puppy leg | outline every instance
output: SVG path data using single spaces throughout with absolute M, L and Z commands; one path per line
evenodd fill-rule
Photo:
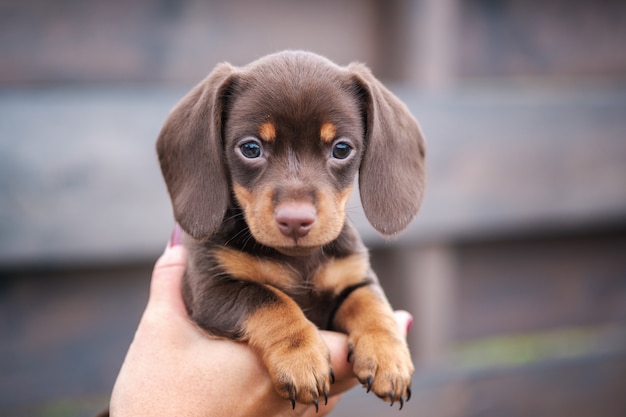
M 349 360 L 353 365 L 353 370 L 360 382 L 378 396 L 386 401 L 393 403 L 399 400 L 401 409 L 404 401 L 409 399 L 411 394 L 410 387 L 412 374 L 414 369 L 408 347 L 398 328 L 391 309 L 380 288 L 374 284 L 356 289 L 344 301 L 337 312 L 334 321 L 337 328 L 347 332 L 349 339 Z
M 267 286 L 266 288 L 274 293 L 279 301 L 258 310 L 245 321 L 244 329 L 246 341 L 259 352 L 279 394 L 285 399 L 289 399 L 295 408 L 295 401 L 306 403 L 314 403 L 317 410 L 319 398 L 323 396 L 327 403 L 330 384 L 334 378 L 330 365 L 330 356 L 328 348 L 322 339 L 317 328 L 307 319 L 297 304 L 289 297 L 277 289 Z
M 291 401 L 293 407 L 296 402 L 317 404 L 322 396 L 326 402 L 332 378 L 329 350 L 314 324 L 307 319 L 297 304 L 289 297 L 274 287 L 252 282 L 233 279 L 224 279 L 211 283 L 202 293 L 205 298 L 188 302 L 191 317 L 201 326 L 213 334 L 247 343 L 259 353 L 280 396 Z

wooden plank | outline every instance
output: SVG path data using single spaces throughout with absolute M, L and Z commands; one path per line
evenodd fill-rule
M 396 88 L 422 124 L 428 143 L 428 185 L 423 210 L 398 243 L 405 244 L 497 233 L 526 233 L 539 230 L 573 228 L 625 220 L 626 211 L 626 117 L 626 87 L 616 86 L 561 90 L 557 88 L 534 89 L 509 87 L 458 90 L 442 95 L 421 95 L 407 88 Z M 168 200 L 155 157 L 154 142 L 165 116 L 185 91 L 181 89 L 120 88 L 114 89 L 61 89 L 0 91 L 0 263 L 49 262 L 83 262 L 145 258 L 158 253 L 169 235 L 172 219 Z M 386 244 L 367 223 L 356 198 L 349 205 L 349 214 L 371 246 Z

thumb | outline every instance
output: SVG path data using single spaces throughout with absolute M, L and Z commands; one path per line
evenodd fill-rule
M 187 251 L 180 243 L 180 230 L 178 224 L 172 233 L 172 238 L 166 249 L 156 262 L 152 275 L 150 289 L 150 293 L 148 307 L 164 307 L 172 309 L 176 312 L 186 316 L 187 315 L 181 293 L 182 280 L 186 266 L 187 255 Z

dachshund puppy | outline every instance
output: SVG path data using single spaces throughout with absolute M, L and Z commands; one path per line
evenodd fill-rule
M 347 333 L 349 340 L 349 360 L 360 383 L 386 401 L 403 403 L 409 399 L 413 366 L 405 340 L 399 333 L 389 304 L 368 261 L 368 252 L 344 213 L 357 176 L 364 211 L 371 224 L 383 235 L 393 235 L 405 228 L 419 209 L 424 187 L 424 141 L 418 125 L 405 106 L 360 63 L 342 67 L 312 53 L 288 51 L 267 56 L 241 68 L 221 63 L 174 108 L 165 123 L 157 142 L 158 156 L 176 219 L 186 234 L 185 242 L 190 254 L 182 291 L 190 317 L 212 335 L 246 343 L 256 350 L 268 370 L 278 393 L 287 400 L 317 405 L 320 398 L 326 399 L 334 377 L 329 364 L 329 352 L 317 329 L 326 329 Z

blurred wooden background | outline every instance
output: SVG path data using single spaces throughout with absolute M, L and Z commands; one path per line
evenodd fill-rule
M 348 212 L 372 249 L 373 262 L 395 307 L 410 310 L 417 319 L 409 338 L 418 368 L 414 383 L 414 399 L 405 406 L 404 415 L 456 416 L 626 416 L 626 171 L 626 3 L 620 1 L 426 0 L 217 1 L 185 0 L 78 1 L 0 0 L 0 416 L 89 416 L 105 403 L 145 302 L 152 264 L 166 243 L 172 224 L 169 203 L 155 158 L 154 141 L 169 109 L 219 61 L 243 65 L 265 54 L 287 48 L 313 50 L 343 65 L 355 60 L 366 62 L 412 109 L 428 139 L 428 187 L 423 210 L 407 232 L 393 242 L 382 241 L 365 221 L 355 197 Z M 398 414 L 356 388 L 337 407 L 336 416 Z

